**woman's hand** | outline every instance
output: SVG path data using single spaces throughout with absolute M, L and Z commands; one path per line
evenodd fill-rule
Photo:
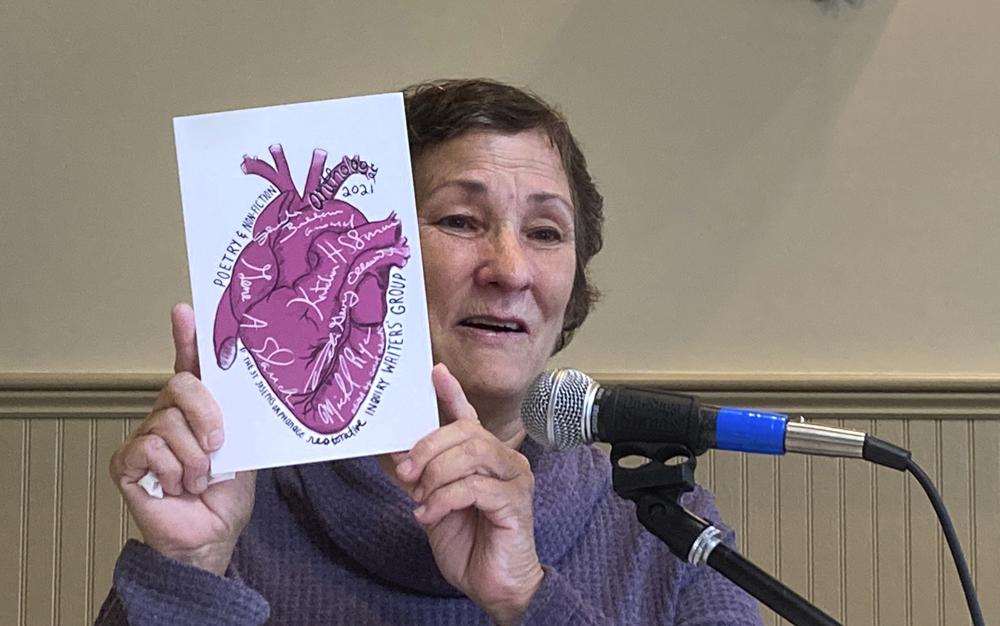
M 201 382 L 195 337 L 194 313 L 189 305 L 176 305 L 171 313 L 176 356 L 175 374 L 162 389 L 149 415 L 112 455 L 110 473 L 142 535 L 145 543 L 166 556 L 223 575 L 228 565 L 238 536 L 249 520 L 254 500 L 255 472 L 239 472 L 234 480 L 207 485 L 210 471 L 209 453 L 219 449 L 223 440 L 222 412 L 208 390 Z M 137 483 L 149 471 L 155 472 L 164 490 L 163 499 L 153 498 Z
M 445 425 L 420 440 L 409 452 L 395 455 L 397 476 L 407 487 L 419 506 L 415 510 L 416 519 L 425 526 L 437 564 L 446 580 L 466 594 L 499 623 L 512 623 L 521 616 L 541 583 L 543 572 L 535 549 L 532 506 L 534 479 L 527 458 L 498 439 L 480 424 L 475 410 L 467 400 L 459 383 L 442 364 L 434 368 L 433 379 Z

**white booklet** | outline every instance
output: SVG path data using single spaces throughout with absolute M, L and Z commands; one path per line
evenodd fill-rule
M 416 214 L 402 95 L 395 93 L 174 118 L 175 137 L 202 379 L 219 403 L 224 416 L 225 444 L 212 458 L 213 474 L 405 450 L 439 424 L 430 374 L 432 364 Z

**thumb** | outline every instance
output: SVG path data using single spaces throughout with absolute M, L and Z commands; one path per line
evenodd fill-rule
M 432 370 L 432 379 L 438 400 L 442 426 L 462 419 L 478 421 L 478 416 L 474 407 L 469 403 L 459 382 L 443 363 L 438 363 Z
M 175 351 L 175 358 L 174 369 L 175 373 L 189 372 L 200 378 L 200 367 L 197 350 L 194 312 L 191 306 L 185 303 L 179 303 L 173 307 L 171 314 L 172 332 Z

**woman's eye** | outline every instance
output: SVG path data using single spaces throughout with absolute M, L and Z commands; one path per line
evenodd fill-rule
M 452 229 L 461 230 L 465 230 L 473 228 L 474 226 L 473 220 L 469 216 L 463 215 L 447 215 L 438 222 L 441 226 Z
M 538 228 L 531 231 L 530 235 L 533 240 L 544 242 L 557 242 L 562 241 L 563 237 L 560 231 L 554 228 Z

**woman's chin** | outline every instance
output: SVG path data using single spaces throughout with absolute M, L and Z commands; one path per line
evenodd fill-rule
M 525 370 L 512 366 L 502 367 L 463 368 L 457 372 L 453 371 L 460 382 L 466 395 L 474 404 L 481 403 L 497 404 L 514 402 L 519 403 L 531 380 L 527 378 Z

